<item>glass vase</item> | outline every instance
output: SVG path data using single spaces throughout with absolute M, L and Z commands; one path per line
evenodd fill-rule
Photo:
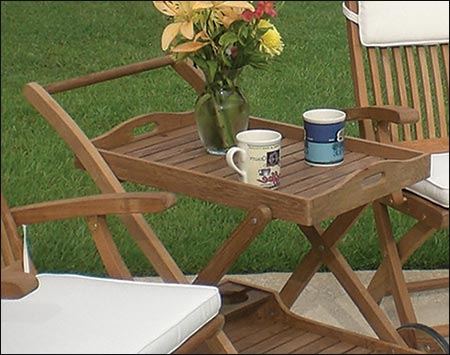
M 249 107 L 248 102 L 237 85 L 233 82 L 224 80 L 219 83 L 206 84 L 205 92 L 198 97 L 195 104 L 195 115 L 199 136 L 202 143 L 208 153 L 216 155 L 225 155 L 228 149 L 236 144 L 236 134 L 239 132 L 248 128 L 249 116 Z

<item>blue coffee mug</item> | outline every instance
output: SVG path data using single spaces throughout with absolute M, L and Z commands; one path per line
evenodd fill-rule
M 335 166 L 341 164 L 344 159 L 344 146 L 345 124 L 346 115 L 345 112 L 333 109 L 315 109 L 303 113 L 305 133 L 305 160 L 307 164 L 314 166 Z

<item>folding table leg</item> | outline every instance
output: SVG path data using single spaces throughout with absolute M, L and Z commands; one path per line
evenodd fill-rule
M 370 295 L 365 287 L 356 275 L 337 248 L 338 243 L 358 218 L 365 206 L 364 206 L 348 212 L 336 218 L 326 231 L 322 232 L 314 227 L 299 226 L 302 230 L 312 245 L 312 249 L 304 260 L 296 270 L 286 284 L 281 292 L 283 301 L 287 300 L 289 308 L 306 285 L 321 265 L 325 264 L 334 275 L 348 294 L 380 339 L 406 346 L 405 342 L 398 333 L 389 319 Z
M 298 267 L 294 271 L 280 292 L 280 296 L 285 305 L 290 308 L 298 297 L 321 266 L 323 262 L 322 262 L 320 254 L 313 250 L 311 250 L 301 261 Z M 360 215 L 366 206 L 362 206 L 343 214 L 335 219 L 323 235 L 324 238 L 329 241 L 330 245 L 335 245 L 353 225 Z M 304 227 L 299 226 L 301 230 Z
M 407 345 L 394 327 L 392 323 L 374 300 L 335 245 L 332 245 L 326 240 L 322 236 L 318 231 L 313 228 L 309 228 L 309 231 L 303 228 L 315 252 L 319 254 L 323 262 L 334 275 L 339 282 L 358 308 L 369 324 L 381 340 L 392 342 L 405 346 Z
M 272 219 L 272 211 L 266 206 L 260 206 L 248 214 L 248 215 L 244 220 L 214 255 L 208 264 L 198 275 L 194 283 L 199 284 L 207 284 L 214 285 L 218 283 L 242 253 Z

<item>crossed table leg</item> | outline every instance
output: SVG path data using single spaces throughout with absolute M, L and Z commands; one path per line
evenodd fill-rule
M 311 279 L 321 266 L 325 264 L 338 280 L 380 339 L 401 345 L 405 345 L 404 340 L 395 329 L 391 322 L 356 275 L 337 248 L 338 243 L 357 220 L 366 206 L 361 206 L 337 217 L 325 231 L 320 231 L 317 227 L 299 226 L 313 247 L 308 255 L 304 257 L 281 291 L 280 296 L 286 306 L 290 308 Z M 217 284 L 242 253 L 272 219 L 272 215 L 269 208 L 265 206 L 261 206 L 250 212 L 240 225 L 218 250 L 207 265 L 199 274 L 194 282 L 196 283 Z

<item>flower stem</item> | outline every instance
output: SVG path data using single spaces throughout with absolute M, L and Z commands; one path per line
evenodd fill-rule
M 223 104 L 220 97 L 218 97 L 217 92 L 212 95 L 213 104 L 215 112 L 215 116 L 217 120 L 217 124 L 219 128 L 218 132 L 222 141 L 223 147 L 228 148 L 235 144 L 235 139 L 231 125 L 231 121 L 227 114 L 226 110 L 224 110 Z

